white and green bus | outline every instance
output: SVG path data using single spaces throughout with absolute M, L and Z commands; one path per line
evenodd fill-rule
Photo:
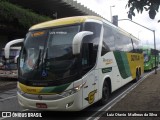
M 85 108 L 98 101 L 102 104 L 106 104 L 110 94 L 127 83 L 133 80 L 137 81 L 144 70 L 143 65 L 144 60 L 142 54 L 137 53 L 136 49 L 140 42 L 134 37 L 121 29 L 113 25 L 109 22 L 101 18 L 92 16 L 77 16 L 75 17 L 71 17 L 59 19 L 47 22 L 41 23 L 30 28 L 24 41 L 24 45 L 20 53 L 19 61 L 18 94 L 18 100 L 21 106 L 26 108 L 33 109 L 61 111 L 77 111 Z

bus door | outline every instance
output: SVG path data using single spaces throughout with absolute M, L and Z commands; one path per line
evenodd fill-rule
M 93 103 L 98 99 L 98 91 L 97 93 L 98 87 L 98 75 L 97 77 L 98 73 L 97 74 L 98 70 L 94 70 L 96 69 L 94 68 L 96 59 L 94 55 L 93 44 L 83 44 L 82 55 L 82 74 L 84 75 L 83 79 L 83 83 L 85 83 L 84 87 L 83 88 L 83 108 Z

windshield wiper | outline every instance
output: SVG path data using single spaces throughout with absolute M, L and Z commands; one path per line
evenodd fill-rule
M 37 67 L 38 70 L 39 66 L 41 59 L 41 54 L 42 50 L 40 49 L 39 51 L 38 58 L 35 63 L 34 68 Z
M 48 58 L 48 48 L 46 48 L 42 62 L 43 66 L 43 70 L 46 66 L 46 62 Z
M 45 52 L 44 62 L 45 61 L 48 59 L 48 47 Z

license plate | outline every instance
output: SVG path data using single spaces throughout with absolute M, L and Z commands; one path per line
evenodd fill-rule
M 44 103 L 36 103 L 36 107 L 39 108 L 47 108 L 47 105 Z

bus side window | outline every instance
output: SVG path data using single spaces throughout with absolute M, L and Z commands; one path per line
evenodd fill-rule
M 94 58 L 94 50 L 93 43 L 83 43 L 82 48 L 83 46 L 82 53 L 82 63 L 83 69 L 85 69 L 93 67 L 94 63 L 95 63 Z
M 100 36 L 102 25 L 98 23 L 90 22 L 86 22 L 84 25 L 84 31 L 89 31 L 93 32 L 93 35 L 89 35 L 84 37 L 82 43 L 81 52 L 82 50 L 81 56 L 82 54 L 82 64 L 83 74 L 87 73 L 87 72 L 95 66 L 97 58 L 98 46 L 99 46 Z
M 130 37 L 129 37 L 125 35 L 120 31 L 117 31 L 115 35 L 116 37 L 115 42 L 116 50 L 127 52 L 133 51 L 132 41 L 131 41 Z
M 139 42 L 134 39 L 130 39 L 132 40 L 133 50 L 132 52 L 135 53 L 142 53 L 143 52 L 140 48 Z
M 88 44 L 83 44 L 82 47 L 83 45 L 82 54 L 82 66 L 84 67 L 89 65 L 89 57 L 88 53 L 89 55 L 88 48 Z
M 101 56 L 105 55 L 107 52 L 115 50 L 115 42 L 114 38 L 115 40 L 114 35 L 113 28 L 105 24 L 104 24 L 103 28 L 104 26 L 103 40 L 102 47 Z
M 105 42 L 103 42 L 102 47 L 101 57 L 102 56 L 106 54 L 106 53 L 110 51 L 109 47 L 107 46 Z

